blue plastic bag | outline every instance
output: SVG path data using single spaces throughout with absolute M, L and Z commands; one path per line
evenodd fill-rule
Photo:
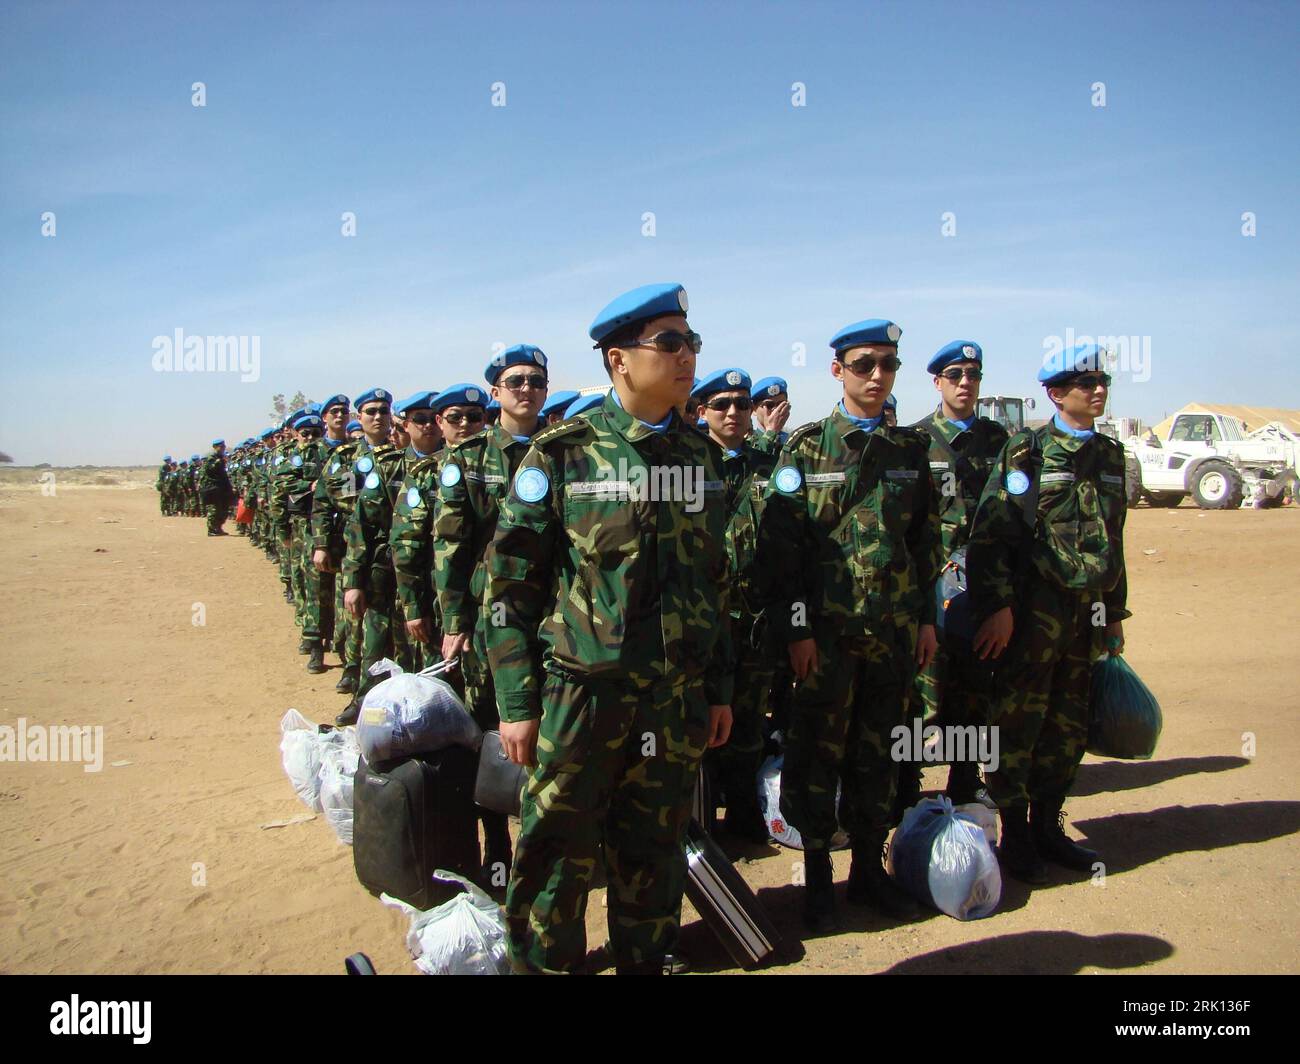
M 1089 733 L 1086 748 L 1089 753 L 1099 756 L 1122 759 L 1148 759 L 1153 755 L 1162 727 L 1162 714 L 1157 700 L 1121 655 L 1108 655 L 1094 663 L 1091 681 Z
M 993 914 L 1000 900 L 1001 878 L 999 865 L 981 825 L 963 813 L 955 812 L 949 799 L 924 799 L 906 812 L 891 845 L 890 856 L 894 877 L 901 887 L 920 900 L 959 920 L 977 919 Z

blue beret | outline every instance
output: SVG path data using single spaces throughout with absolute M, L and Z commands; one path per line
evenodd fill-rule
M 485 406 L 488 400 L 488 394 L 478 385 L 464 383 L 455 385 L 443 390 L 432 400 L 431 407 L 434 411 L 441 411 L 452 406 L 463 405 L 476 405 Z
M 601 405 L 606 397 L 607 392 L 597 392 L 580 397 L 569 406 L 566 412 L 566 418 L 571 418 Z
M 751 388 L 751 379 L 745 371 L 735 368 L 718 370 L 705 376 L 692 390 L 691 396 L 702 400 L 718 392 L 741 389 L 748 393 Z
M 897 400 L 893 393 L 890 393 L 883 405 L 883 409 L 890 409 L 897 410 Z
M 259 439 L 266 440 L 276 433 L 277 429 L 273 427 L 265 429 L 259 436 Z
M 485 370 L 485 379 L 491 385 L 495 385 L 503 370 L 508 366 L 519 365 L 532 366 L 547 370 L 547 358 L 540 348 L 527 344 L 519 344 L 511 347 L 493 358 Z
M 361 430 L 361 423 L 357 420 L 353 419 L 346 424 L 345 432 L 349 434 L 352 432 Z
M 372 388 L 362 393 L 355 399 L 355 405 L 358 410 L 364 405 L 371 402 L 381 402 L 391 405 L 393 401 L 393 397 L 391 393 L 381 388 Z
M 192 462 L 196 462 L 200 461 L 200 456 L 197 454 L 193 454 L 189 460 Z
M 946 345 L 937 352 L 926 365 L 927 372 L 934 375 L 941 373 L 944 368 L 955 363 L 966 361 L 973 361 L 982 365 L 982 349 L 976 342 L 968 340 L 957 340 Z
M 293 423 L 300 417 L 305 415 L 308 411 L 306 407 L 301 407 L 287 414 L 280 426 L 281 430 L 292 427 Z
M 401 400 L 394 403 L 392 407 L 394 414 L 403 416 L 410 412 L 418 410 L 429 410 L 434 409 L 433 404 L 439 393 L 435 391 L 422 391 L 413 394 Z
M 323 427 L 323 422 L 319 415 L 311 412 L 305 412 L 293 422 L 291 427 L 298 430 L 309 428 Z
M 340 405 L 346 409 L 350 408 L 350 400 L 346 395 L 338 394 L 327 399 L 318 404 L 319 408 L 319 412 L 323 414 L 333 406 Z
M 837 352 L 864 344 L 890 344 L 896 346 L 901 335 L 901 330 L 895 323 L 882 319 L 868 319 L 846 326 L 833 336 L 830 342 L 831 348 Z
M 788 394 L 788 384 L 784 379 L 774 376 L 768 376 L 754 383 L 751 390 L 751 397 L 755 400 L 774 397 L 781 394 Z
M 655 284 L 638 287 L 617 297 L 601 310 L 590 327 L 589 334 L 597 347 L 606 336 L 626 325 L 668 315 L 686 315 L 688 308 L 687 294 L 681 284 Z
M 211 440 L 211 445 L 214 447 L 221 445 L 225 443 L 224 439 L 219 438 Z
M 1082 373 L 1096 371 L 1104 371 L 1106 366 L 1106 352 L 1095 343 L 1081 343 L 1067 350 L 1055 351 L 1044 357 L 1042 366 L 1037 375 L 1037 380 L 1045 385 L 1060 383 Z
M 558 412 L 564 412 L 579 396 L 579 392 L 568 390 L 554 393 L 550 395 L 539 411 L 540 416 L 547 417 Z
M 164 455 L 162 460 L 165 462 L 169 462 L 173 460 L 170 455 Z

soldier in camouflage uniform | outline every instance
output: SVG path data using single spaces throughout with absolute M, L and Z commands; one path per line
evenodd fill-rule
M 445 423 L 448 445 L 438 477 L 432 568 L 443 626 L 441 653 L 445 659 L 460 658 L 467 704 L 478 725 L 486 731 L 499 729 L 495 690 L 488 665 L 486 643 L 491 611 L 484 606 L 487 558 L 496 529 L 499 508 L 540 424 L 540 411 L 547 397 L 548 375 L 546 355 L 534 345 L 520 344 L 509 348 L 490 362 L 484 375 L 502 409 L 498 422 L 481 432 L 454 440 L 451 434 L 457 426 Z M 482 811 L 485 853 L 480 880 L 487 889 L 504 888 L 511 863 L 511 844 L 505 815 Z M 452 411 L 439 413 L 444 422 Z
M 292 443 L 282 454 L 282 460 L 275 469 L 272 478 L 272 518 L 276 539 L 280 547 L 282 581 L 287 574 L 290 594 L 287 598 L 293 605 L 295 625 L 302 631 L 307 624 L 305 575 L 301 566 L 301 546 L 295 534 L 301 529 L 304 505 L 309 515 L 311 488 L 304 475 L 304 467 L 313 456 L 305 447 L 320 436 L 321 424 L 310 405 L 291 415 L 289 426 Z M 304 631 L 298 649 L 300 654 L 309 655 L 313 648 Z
M 305 647 L 309 657 L 305 670 L 314 674 L 325 673 L 324 652 L 326 641 L 333 638 L 333 585 L 331 580 L 327 590 L 323 585 L 322 575 L 313 562 L 314 537 L 312 527 L 312 508 L 316 483 L 329 460 L 331 448 L 323 439 L 324 421 L 317 413 L 307 413 L 292 424 L 298 434 L 299 442 L 288 463 L 280 468 L 288 469 L 285 508 L 290 528 L 292 567 L 297 615 L 302 633 L 300 651 Z
M 914 426 L 928 447 L 931 477 L 936 486 L 942 534 L 942 556 L 946 564 L 966 546 L 972 521 L 991 469 L 1006 442 L 1008 433 L 997 422 L 976 415 L 982 372 L 982 349 L 975 342 L 958 340 L 942 347 L 926 366 L 942 399 L 937 410 Z M 969 635 L 945 630 L 932 662 L 918 673 L 910 705 L 910 716 L 923 716 L 923 725 L 987 727 L 993 667 L 973 654 Z M 951 763 L 946 794 L 955 805 L 975 801 L 980 785 L 978 761 L 969 760 Z M 898 817 L 920 797 L 921 765 L 918 761 L 900 763 Z
M 323 439 L 329 450 L 326 462 L 317 477 L 313 491 L 310 525 L 312 567 L 319 576 L 321 611 L 332 618 L 333 646 L 342 663 L 341 675 L 335 689 L 341 693 L 354 694 L 359 682 L 361 630 L 343 608 L 343 581 L 337 578 L 344 554 L 344 528 L 356 498 L 356 480 L 353 466 L 358 448 L 357 442 L 348 437 L 345 431 L 350 404 L 348 397 L 338 394 L 322 403 L 326 433 Z
M 368 669 L 385 656 L 409 671 L 412 661 L 399 602 L 389 542 L 394 501 L 404 477 L 405 454 L 390 443 L 392 395 L 379 387 L 362 394 L 356 401 L 366 439 L 357 448 L 353 470 L 357 477 L 357 498 L 345 527 L 345 551 L 342 568 L 345 610 L 362 626 L 362 654 L 358 688 L 347 708 L 335 719 L 340 725 L 355 724 L 364 695 L 385 676 L 372 676 Z
M 435 409 L 446 409 L 451 400 L 439 405 L 442 392 L 423 390 L 398 403 L 410 441 L 406 453 L 405 476 L 396 497 L 389 539 L 400 602 L 414 667 L 422 670 L 440 661 L 441 633 L 432 580 L 432 529 L 438 468 L 443 453 L 444 439 Z M 482 428 L 482 405 L 487 400 L 481 389 L 465 386 L 472 390 L 476 399 L 463 410 L 467 416 L 451 428 L 456 441 Z M 454 685 L 459 684 L 459 676 L 446 677 Z
M 725 831 L 736 838 L 755 844 L 770 841 L 765 820 L 759 805 L 757 775 L 762 762 L 765 739 L 764 730 L 774 676 L 773 662 L 782 648 L 773 643 L 763 611 L 755 562 L 757 531 L 763 508 L 763 496 L 780 448 L 773 449 L 775 436 L 751 436 L 752 384 L 748 373 L 732 367 L 706 375 L 694 388 L 691 396 L 698 401 L 710 437 L 723 452 L 723 477 L 727 487 L 729 517 L 726 540 L 731 583 L 730 620 L 736 667 L 732 705 L 733 721 L 729 742 L 706 755 L 706 769 L 722 788 L 726 805 Z
M 155 482 L 155 487 L 159 494 L 160 511 L 163 516 L 171 516 L 172 510 L 170 496 L 170 475 L 174 465 L 170 455 L 164 457 Z
M 268 465 L 267 491 L 269 528 L 275 545 L 280 579 L 284 589 L 285 601 L 296 607 L 293 579 L 291 542 L 287 538 L 292 529 L 286 513 L 288 487 L 292 479 L 291 459 L 298 442 L 296 432 L 291 427 L 291 423 L 306 413 L 305 408 L 299 408 L 286 417 Z M 299 620 L 295 607 L 295 621 Z
M 974 640 L 977 654 L 999 660 L 992 717 L 999 730 L 999 766 L 987 775 L 987 788 L 999 807 L 1002 823 L 1001 861 L 1010 874 L 1033 884 L 1047 882 L 1044 858 L 1078 871 L 1090 871 L 1098 855 L 1067 838 L 1061 824 L 1063 806 L 1086 746 L 1092 656 L 1105 645 L 1112 654 L 1122 651 L 1127 592 L 1123 547 L 1126 502 L 1123 446 L 1091 428 L 1104 411 L 1110 378 L 1104 371 L 1105 353 L 1092 343 L 1049 354 L 1038 376 L 1057 411 L 1047 427 L 1015 434 L 1003 449 L 981 499 L 968 549 L 970 589 L 981 625 Z
M 485 633 L 505 748 L 514 762 L 531 765 L 506 903 L 510 956 L 519 971 L 577 971 L 585 960 L 585 904 L 603 841 L 611 950 L 619 973 L 661 973 L 676 942 L 685 872 L 682 844 L 701 756 L 706 748 L 727 741 L 733 675 L 727 609 L 724 490 L 717 448 L 676 412 L 689 396 L 699 339 L 685 321 L 686 297 L 681 285 L 654 285 L 631 291 L 604 308 L 590 330 L 615 385 L 597 408 L 538 432 L 500 506 L 484 601 L 495 614 Z
M 917 906 L 888 877 L 881 864 L 883 844 L 892 822 L 897 766 L 890 757 L 894 731 L 904 724 L 907 692 L 917 667 L 927 665 L 936 647 L 933 588 L 939 569 L 939 520 L 925 447 L 911 430 L 884 427 L 881 415 L 898 367 L 897 345 L 901 330 L 891 322 L 875 319 L 849 325 L 832 339 L 832 374 L 844 387 L 844 397 L 830 416 L 792 433 L 770 480 L 759 540 L 759 568 L 768 572 L 772 587 L 771 620 L 784 633 L 798 686 L 792 704 L 781 786 L 781 813 L 803 836 L 806 870 L 805 921 L 816 930 L 834 915 L 834 899 L 829 844 L 837 829 L 836 789 L 842 781 L 839 821 L 851 837 L 852 857 L 847 898 L 902 918 L 917 914 Z
M 233 493 L 233 489 L 226 469 L 224 440 L 218 439 L 213 441 L 213 451 L 204 460 L 197 474 L 196 490 L 206 509 L 207 523 L 207 535 L 212 536 L 228 536 L 222 527 L 228 516 Z

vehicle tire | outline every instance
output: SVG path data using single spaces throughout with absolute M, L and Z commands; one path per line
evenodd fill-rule
M 1182 492 L 1146 492 L 1145 496 L 1149 504 L 1153 507 L 1171 508 L 1178 506 L 1185 496 Z
M 1125 451 L 1125 478 L 1127 506 L 1131 508 L 1136 507 L 1142 496 L 1142 490 L 1141 471 L 1137 456 L 1130 452 Z
M 1243 488 L 1240 474 L 1230 465 L 1222 461 L 1213 460 L 1205 462 L 1195 470 L 1192 485 L 1192 493 L 1197 506 L 1204 509 L 1235 509 L 1241 506 Z

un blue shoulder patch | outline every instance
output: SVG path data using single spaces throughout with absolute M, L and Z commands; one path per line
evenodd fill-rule
M 452 463 L 448 463 L 441 471 L 439 479 L 443 487 L 450 488 L 454 487 L 460 483 L 463 477 L 463 473 L 459 465 Z
M 381 481 L 378 473 L 372 471 L 365 477 L 364 486 L 367 489 L 374 490 L 380 486 Z
M 780 467 L 773 476 L 773 479 L 776 489 L 785 494 L 791 494 L 800 490 L 803 484 L 803 476 L 797 467 L 790 465 Z
M 515 477 L 514 490 L 517 497 L 522 501 L 529 504 L 535 504 L 545 498 L 550 489 L 549 479 L 543 471 L 535 467 L 523 467 Z
M 1024 494 L 1028 489 L 1030 485 L 1030 479 L 1028 475 L 1020 470 L 1014 470 L 1007 475 L 1005 483 L 1007 492 L 1017 496 Z

